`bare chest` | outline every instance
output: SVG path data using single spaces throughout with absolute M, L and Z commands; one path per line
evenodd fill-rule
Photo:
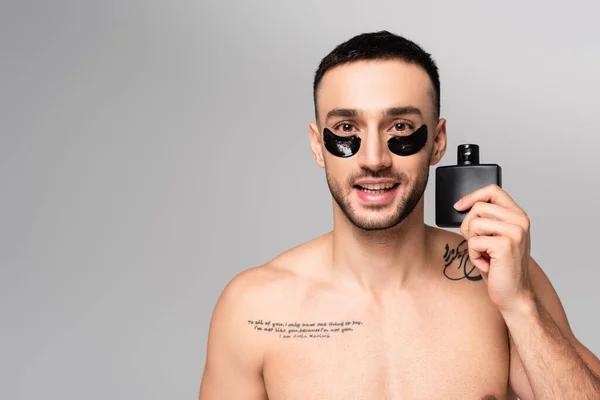
M 272 339 L 264 360 L 263 374 L 270 400 L 289 399 L 329 399 L 333 400 L 352 399 L 449 399 L 498 400 L 506 398 L 509 365 L 507 336 L 502 320 L 487 308 L 462 298 L 453 298 L 437 304 L 433 301 L 400 306 L 382 313 L 371 313 L 360 308 L 322 307 L 306 307 L 292 316 L 281 315 L 269 321 L 261 321 Z

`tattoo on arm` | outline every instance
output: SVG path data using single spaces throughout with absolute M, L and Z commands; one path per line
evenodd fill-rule
M 257 320 L 247 320 L 248 324 L 252 326 L 253 330 L 263 332 L 269 334 L 277 334 L 279 338 L 286 339 L 330 338 L 339 335 L 346 335 L 350 332 L 363 325 L 363 321 L 348 321 L 344 320 L 336 321 L 295 322 L 281 322 Z
M 482 277 L 479 271 L 470 261 L 468 254 L 467 240 L 463 240 L 455 249 L 450 249 L 449 244 L 446 244 L 444 257 L 445 263 L 443 273 L 448 279 L 453 280 L 467 279 L 473 281 L 478 281 L 482 279 Z

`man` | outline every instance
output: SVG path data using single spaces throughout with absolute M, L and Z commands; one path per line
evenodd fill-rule
M 437 68 L 430 55 L 413 42 L 385 31 L 359 35 L 340 45 L 322 60 L 314 80 L 315 122 L 310 124 L 310 143 L 316 163 L 324 169 L 333 200 L 333 231 L 289 250 L 264 265 L 241 272 L 225 288 L 215 308 L 209 332 L 207 359 L 200 389 L 200 399 L 290 400 L 295 399 L 498 399 L 600 399 L 600 361 L 573 336 L 558 296 L 546 276 L 529 254 L 529 221 L 525 212 L 498 186 L 488 186 L 465 197 L 455 208 L 468 211 L 459 234 L 425 225 L 423 196 L 430 166 L 439 163 L 447 147 L 446 121 L 440 118 L 440 87 Z

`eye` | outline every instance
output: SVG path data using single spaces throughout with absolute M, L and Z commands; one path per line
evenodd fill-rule
M 414 127 L 410 124 L 406 122 L 397 122 L 394 124 L 394 128 L 395 128 L 397 132 L 406 132 L 412 130 Z
M 334 126 L 334 130 L 340 131 L 344 133 L 349 133 L 353 132 L 352 129 L 355 126 L 350 123 L 346 122 L 342 122 Z

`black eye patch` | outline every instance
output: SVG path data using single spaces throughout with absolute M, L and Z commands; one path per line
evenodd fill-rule
M 424 147 L 427 141 L 427 126 L 424 124 L 409 136 L 397 136 L 391 137 L 388 141 L 388 147 L 392 153 L 401 156 L 409 156 L 417 153 Z
M 337 135 L 327 128 L 325 128 L 323 134 L 325 147 L 332 155 L 343 158 L 351 157 L 358 152 L 361 142 L 361 138 L 356 135 L 346 137 Z
M 409 156 L 417 153 L 424 147 L 427 141 L 427 126 L 424 124 L 414 132 L 407 136 L 397 136 L 391 137 L 388 141 L 388 147 L 391 152 L 399 156 Z M 360 150 L 361 139 L 358 135 L 346 136 L 340 136 L 335 134 L 327 128 L 324 128 L 323 136 L 325 148 L 333 155 L 338 157 L 345 158 L 353 156 Z

